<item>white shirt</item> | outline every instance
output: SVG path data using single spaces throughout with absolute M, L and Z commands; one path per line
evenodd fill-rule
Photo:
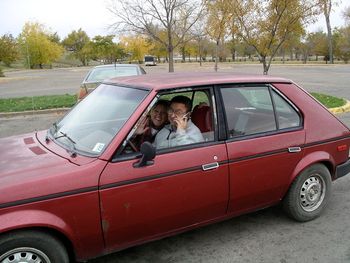
M 196 126 L 189 120 L 187 124 L 187 128 L 185 129 L 172 129 L 172 126 L 169 124 L 162 128 L 158 133 L 155 138 L 154 144 L 157 149 L 167 148 L 177 146 L 189 144 L 196 143 L 204 141 L 204 139 L 198 127 Z

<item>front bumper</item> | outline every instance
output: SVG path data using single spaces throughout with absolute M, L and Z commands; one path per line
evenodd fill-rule
M 348 159 L 345 163 L 338 165 L 336 168 L 334 179 L 335 180 L 348 174 L 349 172 L 350 174 L 350 159 Z

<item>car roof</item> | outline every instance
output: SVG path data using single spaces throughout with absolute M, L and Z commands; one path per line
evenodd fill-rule
M 113 78 L 104 83 L 109 84 L 142 88 L 159 90 L 163 89 L 187 87 L 211 85 L 215 84 L 219 84 L 238 83 L 236 84 L 245 83 L 292 83 L 292 81 L 287 79 L 262 75 L 239 74 L 216 72 L 192 72 L 188 73 L 174 73 L 152 74 L 136 76 L 123 77 Z
M 99 65 L 94 67 L 93 69 L 98 68 L 103 68 L 118 67 L 139 67 L 139 65 L 135 64 L 107 64 L 103 65 Z

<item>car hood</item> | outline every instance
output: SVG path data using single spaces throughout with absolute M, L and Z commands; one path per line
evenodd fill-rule
M 0 177 L 3 177 L 5 175 L 10 175 L 15 174 L 19 172 L 25 171 L 29 173 L 34 170 L 37 171 L 42 169 L 65 165 L 73 166 L 73 164 L 51 152 L 46 149 L 39 143 L 34 134 L 24 134 L 26 135 L 14 136 L 0 139 L 0 144 L 2 149 L 0 153 Z
M 40 196 L 46 196 L 59 193 L 96 186 L 98 181 L 98 175 L 106 163 L 99 161 L 100 165 L 91 169 L 91 166 L 95 166 L 92 161 L 83 167 L 71 161 L 52 152 L 48 149 L 43 147 L 37 139 L 35 134 L 24 134 L 26 135 L 16 136 L 0 139 L 1 150 L 0 155 L 0 208 L 6 204 L 20 200 L 26 200 Z M 82 182 L 76 177 L 86 175 Z M 91 176 L 87 175 L 87 171 L 91 171 Z

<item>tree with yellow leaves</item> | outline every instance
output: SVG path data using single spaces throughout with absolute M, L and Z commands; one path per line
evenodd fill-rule
M 120 43 L 123 48 L 124 48 L 125 52 L 129 54 L 129 58 L 131 61 L 136 60 L 140 63 L 142 63 L 145 55 L 150 53 L 149 51 L 153 48 L 153 44 L 148 41 L 144 36 L 140 35 L 131 35 L 127 36 L 122 36 L 120 40 L 121 40 Z
M 208 1 L 207 4 L 208 19 L 207 22 L 207 32 L 210 37 L 214 40 L 216 44 L 215 55 L 215 64 L 214 68 L 216 72 L 218 69 L 219 45 L 221 40 L 221 44 L 223 45 L 224 39 L 228 32 L 228 30 L 232 22 L 233 13 L 231 8 L 231 2 L 227 0 L 217 0 L 215 1 Z
M 313 21 L 315 16 L 319 14 L 319 10 L 314 0 L 272 0 L 268 1 L 262 0 L 233 0 L 231 8 L 233 14 L 236 21 L 235 23 L 237 35 L 255 49 L 263 66 L 263 73 L 267 75 L 271 64 L 274 57 L 288 37 L 294 34 L 301 35 L 304 31 L 305 26 Z
M 36 66 L 43 68 L 43 64 L 47 64 L 51 65 L 53 61 L 59 58 L 64 52 L 64 48 L 50 39 L 52 35 L 45 27 L 44 25 L 37 23 L 33 23 L 27 22 L 24 26 L 22 31 L 19 37 L 19 42 L 21 49 L 22 53 L 26 59 L 26 63 L 28 67 L 32 68 Z

